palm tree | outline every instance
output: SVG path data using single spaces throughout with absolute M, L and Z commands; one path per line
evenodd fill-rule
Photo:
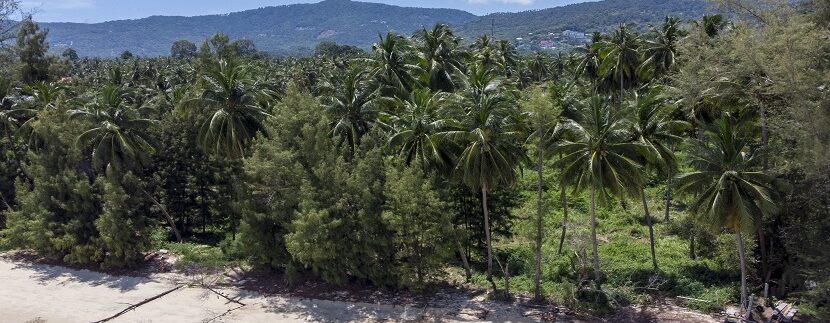
M 723 118 L 717 119 L 706 133 L 706 141 L 694 139 L 690 142 L 691 165 L 695 171 L 679 175 L 676 179 L 679 191 L 695 196 L 688 209 L 703 222 L 709 224 L 713 230 L 728 229 L 734 233 L 741 267 L 741 304 L 744 309 L 748 307 L 746 258 L 742 233 L 754 232 L 764 216 L 778 212 L 772 194 L 776 179 L 761 171 L 763 162 L 760 151 L 752 149 L 750 140 L 740 136 L 740 129 L 745 126 L 745 118 L 738 119 L 727 112 Z
M 417 74 L 420 69 L 418 66 L 410 63 L 414 57 L 413 49 L 408 39 L 400 35 L 389 33 L 384 37 L 379 35 L 379 42 L 373 45 L 374 58 L 370 60 L 374 68 L 373 73 L 379 81 L 382 96 L 387 96 L 400 95 L 404 96 L 410 92 L 417 81 L 413 75 Z
M 641 64 L 641 69 L 648 70 L 656 77 L 663 75 L 673 68 L 676 60 L 678 42 L 685 33 L 681 28 L 679 19 L 675 17 L 666 17 L 663 25 L 659 28 L 650 25 L 651 33 L 653 38 L 645 41 L 645 46 L 644 50 L 646 57 L 645 61 Z
M 578 49 L 579 58 L 578 59 L 577 76 L 582 75 L 586 76 L 591 81 L 592 87 L 596 87 L 598 81 L 601 76 L 599 73 L 602 62 L 600 55 L 603 43 L 603 38 L 602 34 L 598 32 L 594 32 L 591 38 L 591 42 L 587 44 L 582 48 Z
M 456 171 L 463 182 L 471 188 L 481 191 L 487 255 L 487 278 L 495 292 L 496 286 L 492 276 L 493 258 L 488 203 L 487 197 L 492 190 L 502 186 L 512 185 L 516 179 L 516 167 L 526 159 L 521 145 L 522 132 L 517 130 L 516 112 L 513 106 L 514 94 L 504 89 L 502 82 L 492 71 L 478 66 L 472 66 L 468 72 L 463 104 L 466 111 L 462 123 L 465 130 L 451 133 L 464 148 L 457 162 Z
M 199 108 L 210 115 L 201 127 L 199 135 L 200 145 L 207 151 L 228 157 L 235 158 L 244 157 L 247 147 L 259 132 L 265 133 L 265 128 L 263 122 L 269 115 L 259 102 L 265 94 L 252 79 L 247 66 L 241 64 L 234 60 L 221 60 L 208 68 L 206 72 L 202 77 L 198 89 L 199 93 L 196 98 L 185 102 L 179 109 L 180 113 Z
M 687 122 L 671 119 L 665 110 L 666 106 L 666 99 L 662 94 L 661 87 L 653 87 L 642 95 L 635 93 L 634 99 L 630 102 L 631 108 L 635 114 L 633 129 L 634 140 L 642 144 L 648 149 L 648 153 L 642 157 L 642 164 L 651 169 L 655 169 L 664 173 L 670 178 L 671 174 L 677 169 L 677 161 L 670 146 L 683 140 L 680 134 L 690 126 Z M 656 272 L 658 268 L 656 257 L 653 224 L 653 220 L 649 212 L 648 204 L 645 195 L 645 188 L 642 186 L 640 195 L 643 203 L 644 213 L 649 229 L 649 237 L 653 268 Z M 667 182 L 667 189 L 671 183 Z
M 561 108 L 564 104 L 564 99 L 571 85 L 552 84 L 535 90 L 529 97 L 528 102 L 530 119 L 533 120 L 532 131 L 528 138 L 529 142 L 535 141 L 536 149 L 537 192 L 537 213 L 536 217 L 535 258 L 534 292 L 536 300 L 541 300 L 541 273 L 543 228 L 542 221 L 544 214 L 543 191 L 544 180 L 543 175 L 543 166 L 549 155 L 552 146 L 558 139 L 558 122 L 555 110 Z
M 148 161 L 148 156 L 155 152 L 148 133 L 150 127 L 154 125 L 157 121 L 141 118 L 138 112 L 126 106 L 124 101 L 125 91 L 118 86 L 108 84 L 102 91 L 97 101 L 86 109 L 79 109 L 67 111 L 72 119 L 85 119 L 92 126 L 76 138 L 76 144 L 81 151 L 91 150 L 91 158 L 93 165 L 99 172 L 104 171 L 109 167 L 118 175 L 133 166 L 144 167 Z M 183 240 L 172 216 L 167 212 L 166 208 L 147 191 L 139 187 L 144 194 L 153 201 L 165 217 L 179 242 Z
M 596 202 L 598 193 L 601 202 L 609 200 L 611 196 L 624 197 L 637 195 L 642 184 L 642 167 L 637 160 L 646 149 L 641 143 L 631 141 L 632 136 L 630 123 L 625 119 L 621 111 L 613 111 L 610 106 L 608 100 L 598 96 L 592 96 L 584 101 L 581 108 L 576 111 L 574 117 L 562 122 L 563 139 L 556 144 L 554 153 L 562 153 L 563 157 L 554 164 L 562 169 L 562 179 L 564 183 L 574 187 L 576 191 L 589 191 L 592 239 L 593 264 L 596 283 L 601 283 L 601 273 L 596 232 Z
M 103 170 L 109 165 L 120 171 L 134 162 L 139 166 L 144 166 L 148 160 L 147 157 L 155 151 L 151 144 L 147 131 L 156 121 L 140 118 L 137 112 L 123 105 L 125 93 L 119 87 L 108 85 L 103 89 L 97 102 L 87 109 L 72 110 L 68 111 L 72 118 L 82 118 L 91 122 L 92 127 L 81 134 L 77 139 L 79 149 L 84 150 L 88 147 L 92 147 L 92 159 L 94 167 L 99 170 Z
M 371 77 L 368 71 L 358 64 L 348 70 L 341 84 L 333 89 L 327 89 L 329 93 L 323 98 L 323 103 L 329 113 L 333 118 L 332 133 L 341 137 L 354 150 L 359 143 L 361 137 L 368 132 L 375 119 L 375 103 L 376 97 Z
M 456 80 L 457 76 L 462 74 L 462 70 L 461 51 L 459 50 L 460 38 L 456 37 L 448 26 L 444 24 L 437 24 L 433 28 L 428 30 L 425 28 L 415 34 L 414 38 L 418 44 L 419 58 L 419 64 L 424 73 L 422 83 L 434 91 L 442 90 L 440 91 L 452 92 L 457 88 L 457 84 Z
M 708 37 L 713 38 L 718 36 L 723 29 L 727 27 L 729 23 L 727 19 L 721 14 L 717 14 L 713 15 L 704 15 L 700 21 L 695 21 L 696 26 L 702 30 Z
M 420 89 L 413 91 L 408 100 L 394 99 L 392 112 L 383 113 L 384 124 L 391 129 L 392 133 L 387 144 L 392 148 L 410 164 L 414 161 L 426 166 L 430 166 L 440 170 L 445 170 L 451 165 L 455 158 L 452 147 L 453 143 L 446 138 L 451 131 L 458 130 L 459 126 L 458 122 L 452 118 L 451 108 L 457 106 L 459 99 L 454 95 L 442 92 L 433 92 L 428 89 Z
M 615 31 L 610 38 L 603 42 L 602 48 L 600 55 L 602 62 L 599 68 L 599 74 L 614 77 L 610 80 L 618 80 L 620 91 L 620 101 L 624 95 L 624 90 L 627 79 L 630 85 L 636 81 L 636 71 L 640 65 L 640 38 L 638 34 L 632 31 L 624 25 Z

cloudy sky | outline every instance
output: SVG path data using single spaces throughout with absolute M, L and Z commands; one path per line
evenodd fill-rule
M 84 22 L 88 23 L 124 19 L 135 19 L 155 15 L 176 15 L 187 16 L 225 13 L 270 6 L 282 5 L 296 3 L 314 3 L 320 0 L 22 0 L 22 6 L 28 10 L 32 10 L 36 20 L 46 22 Z M 370 2 L 378 2 L 403 6 L 436 7 L 461 9 L 480 15 L 494 12 L 517 11 L 546 8 L 587 1 L 588 0 L 360 0 Z

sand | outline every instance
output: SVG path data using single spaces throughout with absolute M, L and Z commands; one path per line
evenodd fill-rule
M 0 257 L 0 322 L 48 322 L 96 322 L 113 316 L 133 305 L 173 289 L 174 291 L 118 316 L 108 322 L 307 322 L 495 322 L 538 322 L 540 317 L 531 315 L 527 308 L 480 299 L 449 299 L 433 308 L 417 308 L 402 306 L 308 299 L 294 297 L 265 295 L 232 287 L 206 289 L 200 284 L 198 277 L 190 277 L 175 273 L 151 274 L 145 277 L 116 276 L 85 270 L 78 270 Z M 631 311 L 630 316 L 608 318 L 614 321 L 693 322 L 718 322 L 711 317 L 679 308 L 642 308 Z M 557 322 L 574 322 L 605 321 L 598 319 L 579 319 L 564 316 L 555 318 Z M 486 320 L 475 317 L 486 312 Z

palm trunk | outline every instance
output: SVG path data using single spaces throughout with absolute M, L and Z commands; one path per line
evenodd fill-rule
M 646 219 L 649 229 L 650 250 L 652 259 L 653 269 L 655 272 L 658 271 L 658 267 L 656 258 L 655 247 L 654 233 L 652 219 L 648 207 L 647 201 L 645 197 L 645 193 L 644 190 L 641 190 L 641 195 L 644 211 L 644 215 Z
M 759 248 L 761 256 L 761 275 L 764 279 L 763 283 L 766 284 L 768 281 L 767 277 L 769 277 L 768 272 L 769 274 L 769 264 L 768 260 L 769 256 L 768 254 L 766 237 L 762 227 L 759 226 L 758 230 L 757 230 L 759 242 Z
M 459 254 L 462 261 L 462 264 L 465 271 L 466 280 L 469 282 L 472 278 L 472 274 L 468 260 L 464 249 L 460 241 L 456 240 L 457 245 Z
M 541 289 L 541 266 L 542 232 L 543 202 L 543 194 L 542 190 L 543 186 L 543 155 L 539 148 L 537 167 L 538 174 L 537 185 L 537 205 L 536 228 L 535 256 L 534 294 L 536 300 L 542 300 Z
M 492 276 L 492 270 L 493 260 L 492 255 L 491 234 L 489 217 L 489 213 L 487 199 L 487 183 L 482 184 L 481 190 L 482 196 L 482 202 L 484 219 L 485 235 L 486 242 L 487 264 L 487 273 L 486 278 L 492 285 L 494 293 L 497 288 Z
M 143 192 L 160 210 L 165 217 L 165 218 L 172 229 L 176 238 L 179 243 L 183 242 L 183 240 L 180 232 L 176 226 L 174 218 L 169 214 L 166 208 L 161 204 L 150 194 L 142 188 L 141 189 Z
M 566 191 L 565 187 L 564 182 L 559 185 L 561 185 L 560 192 L 561 200 L 563 211 L 563 216 L 561 236 L 560 237 L 558 251 L 558 255 L 561 255 L 566 234 L 568 222 L 568 209 Z
M 670 171 L 667 180 L 665 202 L 665 207 L 664 224 L 668 224 L 670 220 L 670 212 L 672 196 L 671 188 L 672 182 L 672 175 Z
M 690 239 L 689 252 L 689 258 L 693 260 L 696 260 L 695 241 L 695 237 L 693 234 Z
M 736 242 L 740 260 L 741 272 L 741 308 L 746 310 L 748 305 L 747 303 L 748 296 L 747 287 L 747 272 L 745 261 L 745 256 L 744 243 L 741 234 L 740 230 L 736 230 Z M 749 311 L 744 313 L 748 318 Z
M 592 242 L 593 260 L 594 274 L 597 285 L 601 285 L 601 271 L 599 258 L 598 251 L 598 244 L 596 230 L 596 224 L 595 199 L 595 188 L 591 185 L 590 194 L 590 205 L 591 227 Z

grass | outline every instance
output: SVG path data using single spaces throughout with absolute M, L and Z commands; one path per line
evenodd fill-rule
M 656 273 L 652 268 L 647 227 L 641 204 L 629 200 L 624 207 L 618 201 L 597 207 L 599 251 L 602 269 L 605 276 L 602 295 L 587 295 L 577 287 L 589 285 L 588 279 L 592 278 L 588 208 L 586 196 L 569 194 L 569 227 L 562 255 L 557 255 L 562 216 L 557 187 L 550 187 L 545 197 L 547 211 L 544 218 L 542 282 L 542 294 L 553 302 L 592 312 L 601 312 L 632 303 L 650 303 L 659 298 L 681 296 L 705 301 L 688 301 L 686 306 L 705 311 L 715 311 L 726 305 L 738 302 L 740 273 L 732 235 L 712 235 L 713 239 L 701 242 L 698 259 L 691 259 L 689 255 L 689 241 L 675 233 L 689 215 L 677 210 L 671 210 L 671 224 L 663 224 L 664 207 L 663 186 L 657 183 L 646 191 L 650 212 L 654 220 L 656 255 L 659 269 Z M 524 204 L 514 211 L 520 219 L 515 225 L 516 234 L 512 239 L 496 241 L 494 245 L 500 254 L 510 254 L 511 292 L 532 294 L 534 286 L 534 268 L 533 243 L 535 235 L 534 217 L 536 213 L 536 202 L 531 183 L 536 173 L 527 172 L 523 181 Z M 484 274 L 478 271 L 473 278 L 473 283 L 485 288 L 489 287 Z M 752 254 L 753 247 L 750 242 L 748 254 Z M 500 271 L 495 267 L 495 273 L 500 276 Z

